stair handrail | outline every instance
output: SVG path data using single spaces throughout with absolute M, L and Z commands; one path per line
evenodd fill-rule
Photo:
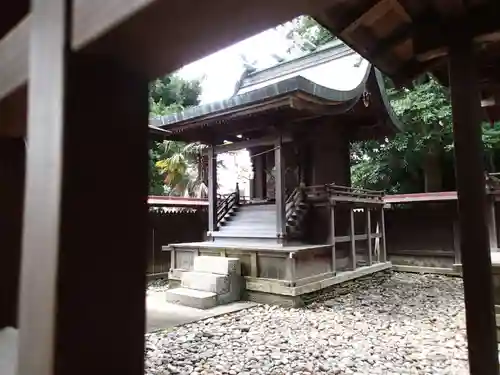
M 296 211 L 299 204 L 304 201 L 304 187 L 301 183 L 301 185 L 293 190 L 288 196 L 285 202 L 285 222 L 288 222 L 289 220 Z
M 235 192 L 228 194 L 225 198 L 219 201 L 217 205 L 217 214 L 216 223 L 219 224 L 222 219 L 227 215 L 232 208 L 236 205 L 237 201 L 237 194 L 238 193 Z

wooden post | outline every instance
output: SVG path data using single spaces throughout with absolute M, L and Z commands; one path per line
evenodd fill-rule
M 285 201 L 284 167 L 283 148 L 282 136 L 280 135 L 276 138 L 275 147 L 275 188 L 276 210 L 276 219 L 277 217 L 276 227 L 277 237 L 284 242 L 286 235 Z
M 0 307 L 0 329 L 7 326 L 17 326 L 18 286 L 20 272 L 21 250 L 22 220 L 24 187 L 25 157 L 25 143 L 23 138 L 0 138 Z
M 356 270 L 356 256 L 355 235 L 355 229 L 354 214 L 354 210 L 351 208 L 349 209 L 350 213 L 350 238 L 351 258 L 351 264 L 352 270 Z
M 496 325 L 493 301 L 492 276 L 489 239 L 486 220 L 486 203 L 482 138 L 480 125 L 481 121 L 480 95 L 478 90 L 473 41 L 466 25 L 457 24 L 457 28 L 449 47 L 449 74 L 450 78 L 456 167 L 456 180 L 458 196 L 458 207 L 463 276 L 470 371 L 472 375 L 499 374 L 496 334 Z
M 208 211 L 209 215 L 208 226 L 208 230 L 211 238 L 212 233 L 217 230 L 217 156 L 214 151 L 214 147 L 210 147 L 208 150 L 208 196 L 209 204 Z
M 490 247 L 491 251 L 498 251 L 497 226 L 496 228 L 495 202 L 492 196 L 487 196 L 487 219 L 489 238 Z
M 379 244 L 380 244 L 379 250 L 380 254 L 380 261 L 382 262 L 386 262 L 387 260 L 387 251 L 385 225 L 385 211 L 383 205 L 382 205 L 380 209 L 380 233 L 381 235 Z
M 250 253 L 250 276 L 254 278 L 258 277 L 258 267 L 257 252 L 254 251 Z
M 332 271 L 335 275 L 336 271 L 336 255 L 335 226 L 335 203 L 331 201 L 330 204 L 330 234 L 332 249 L 331 255 L 332 257 L 332 264 L 331 262 Z
M 72 2 L 63 0 L 33 0 L 31 10 L 30 70 L 27 165 L 19 323 L 19 344 L 18 375 L 142 374 L 144 370 L 145 278 L 148 238 L 148 79 L 128 69 L 117 61 L 106 60 L 103 56 L 78 54 L 70 51 Z M 127 176 L 127 182 L 113 192 L 118 204 L 108 208 L 103 199 L 111 173 L 105 158 L 110 155 L 120 155 L 120 163 L 115 163 L 112 173 L 117 176 Z M 110 337 L 120 343 L 110 350 Z
M 461 264 L 461 256 L 460 243 L 460 239 L 459 224 L 457 220 L 454 220 L 452 225 L 453 237 L 454 258 L 454 263 L 457 264 Z
M 252 197 L 259 199 L 266 199 L 266 186 L 265 163 L 265 154 L 261 154 L 266 149 L 263 147 L 258 147 L 260 148 L 255 148 L 253 154 L 255 154 L 252 158 L 252 162 L 254 173 L 254 188 Z
M 367 237 L 367 241 L 368 261 L 368 265 L 372 265 L 373 262 L 372 257 L 372 243 L 371 222 L 371 211 L 370 207 L 366 207 L 365 209 L 366 213 L 366 221 Z
M 291 287 L 295 287 L 296 279 L 296 264 L 295 253 L 289 253 L 286 264 L 287 276 L 288 280 L 289 278 L 289 283 Z

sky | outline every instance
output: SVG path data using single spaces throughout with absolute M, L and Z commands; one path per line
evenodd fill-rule
M 285 55 L 292 42 L 285 37 L 287 27 L 281 27 L 277 29 L 270 29 L 233 45 L 183 67 L 178 73 L 182 77 L 186 79 L 193 79 L 204 77 L 202 84 L 202 92 L 200 100 L 202 104 L 227 98 L 233 94 L 235 84 L 240 77 L 243 71 L 243 60 L 241 56 L 245 55 L 248 61 L 257 63 L 255 65 L 258 69 L 268 67 L 276 63 L 276 60 L 272 58 L 272 54 Z
M 203 77 L 200 104 L 208 103 L 228 98 L 234 93 L 235 84 L 244 71 L 242 55 L 246 55 L 247 61 L 252 62 L 259 69 L 276 64 L 276 60 L 272 58 L 272 54 L 285 55 L 292 42 L 286 38 L 286 28 L 282 27 L 277 29 L 271 29 L 258 34 L 192 63 L 180 69 L 178 74 L 185 79 L 195 79 Z M 249 180 L 251 176 L 251 164 L 249 154 L 245 149 L 235 154 L 227 154 L 219 155 L 219 159 L 223 161 L 224 167 L 218 169 L 219 190 L 222 194 L 234 191 L 237 181 L 243 194 L 249 196 Z

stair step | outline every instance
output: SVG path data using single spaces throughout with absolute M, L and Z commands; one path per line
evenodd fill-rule
M 276 206 L 274 205 L 265 205 L 261 206 L 244 206 L 239 208 L 239 211 L 242 212 L 261 212 L 272 211 L 276 211 Z
M 167 289 L 166 296 L 166 302 L 178 304 L 199 309 L 208 309 L 217 306 L 217 293 L 196 290 L 184 288 L 177 288 L 168 290 Z
M 279 244 L 276 237 L 272 238 L 259 238 L 237 237 L 215 237 L 214 242 L 221 245 L 232 245 L 232 246 L 236 245 L 240 246 L 241 244 L 245 244 L 249 246 L 275 245 Z
M 270 233 L 264 232 L 265 233 L 257 232 L 232 232 L 228 233 L 218 231 L 220 232 L 214 232 L 213 235 L 214 238 L 250 238 L 248 239 L 255 238 L 276 238 L 276 234 L 274 231 L 273 233 L 269 232 Z
M 229 290 L 229 284 L 230 280 L 228 276 L 219 274 L 210 273 L 193 271 L 183 272 L 181 279 L 181 286 L 185 288 L 209 292 L 216 293 L 217 295 L 227 293 Z
M 251 224 L 246 223 L 230 224 L 225 226 L 222 230 L 226 231 L 229 230 L 233 229 L 246 230 L 257 230 L 261 229 L 266 230 L 275 230 L 276 228 L 276 223 L 256 223 L 258 222 Z
M 217 274 L 221 275 L 225 275 L 234 274 L 241 275 L 241 267 L 239 258 L 234 258 L 215 256 L 198 256 L 194 258 L 193 267 L 193 271 L 197 272 Z
M 249 223 L 258 222 L 271 223 L 275 223 L 276 221 L 276 216 L 257 215 L 255 216 L 247 216 L 241 215 L 243 216 L 236 216 L 226 221 L 233 223 Z

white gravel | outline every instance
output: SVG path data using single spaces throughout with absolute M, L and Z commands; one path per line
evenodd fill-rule
M 303 309 L 294 309 L 266 306 L 261 306 L 236 313 L 183 326 L 169 332 L 154 333 L 146 336 L 146 374 L 243 374 L 468 374 L 467 352 L 461 279 L 441 276 L 393 273 L 388 277 L 377 277 L 352 283 L 339 289 L 349 294 L 338 295 L 331 300 L 315 303 Z
M 147 294 L 148 294 L 161 291 L 165 291 L 169 288 L 169 284 L 167 279 L 165 278 L 160 278 L 158 279 L 148 280 L 147 285 L 147 290 L 146 288 Z

